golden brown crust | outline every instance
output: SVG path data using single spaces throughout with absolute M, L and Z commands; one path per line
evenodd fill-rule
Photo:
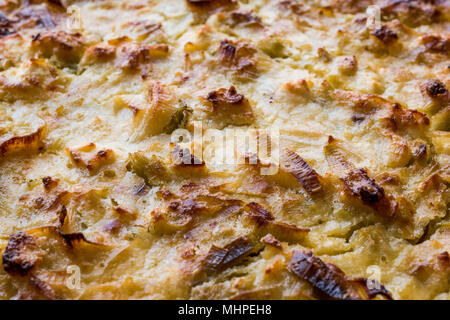
M 213 117 L 215 117 L 228 124 L 241 125 L 250 124 L 253 122 L 254 118 L 253 112 L 249 101 L 242 94 L 238 94 L 235 87 L 232 86 L 228 89 L 223 88 L 209 92 L 206 98 L 210 104 L 212 108 L 211 112 Z
M 383 299 L 449 299 L 449 246 L 450 120 L 448 61 L 449 1 L 347 0 L 275 0 L 253 1 L 218 0 L 86 1 L 0 1 L 0 248 L 4 260 L 0 272 L 0 299 Z
M 353 300 L 370 299 L 375 297 L 381 295 L 388 299 L 392 299 L 390 294 L 381 284 L 379 289 L 369 289 L 367 286 L 367 279 L 358 279 L 356 280 L 347 278 L 343 272 L 337 266 L 330 264 L 326 264 L 320 259 L 316 257 L 309 250 L 308 252 L 294 251 L 288 267 L 298 277 L 308 282 L 324 294 L 331 299 L 344 300 Z M 365 292 L 361 292 L 362 288 Z
M 7 155 L 22 152 L 27 152 L 34 151 L 38 149 L 42 146 L 42 140 L 45 128 L 46 127 L 40 127 L 37 131 L 27 135 L 13 137 L 5 141 L 0 144 L 0 156 L 4 157 Z
M 3 267 L 5 271 L 13 275 L 17 275 L 24 276 L 35 266 L 38 260 L 38 256 L 33 252 L 35 248 L 35 243 L 33 237 L 24 232 L 18 232 L 10 237 L 8 244 L 3 255 Z
M 294 152 L 288 149 L 285 149 L 282 156 L 282 169 L 292 174 L 305 189 L 309 193 L 313 194 L 323 190 L 319 180 L 319 176 L 315 170 L 302 158 Z

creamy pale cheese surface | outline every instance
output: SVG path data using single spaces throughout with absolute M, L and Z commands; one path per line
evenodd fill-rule
M 0 0 L 0 253 L 0 299 L 450 299 L 450 188 L 450 4 L 448 0 L 386 1 L 324 0 L 320 1 L 270 0 L 186 0 L 38 1 Z M 259 144 L 273 127 L 278 131 L 279 167 L 275 175 L 260 174 L 269 164 L 251 153 L 241 154 L 245 162 L 223 165 L 206 150 L 220 149 L 218 140 L 178 145 L 171 137 L 176 128 L 198 133 L 257 132 Z M 180 153 L 197 162 L 190 164 L 177 162 Z M 195 157 L 195 148 L 203 150 L 202 160 Z

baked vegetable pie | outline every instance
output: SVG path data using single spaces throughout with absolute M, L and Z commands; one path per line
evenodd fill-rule
M 0 0 L 0 250 L 3 256 L 0 271 L 0 299 L 450 299 L 450 93 L 450 0 L 103 0 Z

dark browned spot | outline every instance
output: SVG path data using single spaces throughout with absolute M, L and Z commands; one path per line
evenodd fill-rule
M 359 123 L 363 122 L 366 119 L 367 115 L 359 113 L 353 114 L 351 118 L 352 122 Z
M 72 233 L 68 234 L 64 233 L 58 228 L 56 228 L 57 233 L 65 242 L 70 248 L 73 248 L 77 246 L 77 244 L 82 244 L 82 243 L 94 245 L 101 246 L 102 244 L 97 243 L 87 240 L 83 233 Z
M 148 46 L 140 45 L 124 45 L 120 50 L 119 58 L 116 64 L 119 68 L 133 70 L 137 69 L 141 65 L 150 62 L 150 49 Z
M 450 266 L 450 257 L 448 252 L 446 251 L 443 252 L 437 255 L 438 262 L 441 264 L 448 266 Z
M 274 247 L 278 249 L 282 249 L 282 245 L 281 245 L 280 241 L 277 240 L 273 235 L 269 234 L 267 234 L 267 235 L 262 238 L 261 237 L 261 242 L 262 242 L 267 245 Z
M 427 145 L 420 145 L 419 147 L 414 153 L 415 158 L 420 160 L 425 158 L 427 154 Z
M 64 227 L 67 215 L 67 210 L 65 206 L 62 206 L 61 210 L 59 212 L 59 227 L 60 229 Z
M 110 220 L 105 224 L 103 228 L 105 231 L 113 234 L 118 232 L 122 226 L 122 225 L 119 219 L 114 219 Z
M 222 248 L 212 246 L 205 258 L 202 264 L 203 270 L 209 275 L 222 271 L 228 268 L 238 264 L 246 257 L 255 251 L 255 246 L 251 243 L 247 237 L 240 237 Z
M 262 21 L 261 23 L 261 18 L 257 16 L 251 11 L 245 12 L 240 12 L 236 11 L 231 13 L 231 19 L 234 25 L 241 25 L 247 27 L 251 27 L 262 28 L 263 26 Z
M 392 43 L 398 39 L 398 35 L 393 31 L 387 28 L 386 26 L 382 25 L 371 31 L 370 33 L 377 38 L 383 42 L 383 43 L 388 45 Z
M 434 53 L 448 55 L 450 54 L 450 39 L 443 39 L 442 37 L 434 35 L 426 35 L 421 38 L 421 41 L 425 48 L 425 51 L 432 53 Z
M 0 38 L 16 33 L 16 31 L 12 26 L 10 22 L 4 14 L 0 11 Z
M 333 264 L 327 264 L 317 257 L 310 251 L 294 251 L 291 259 L 288 265 L 289 270 L 298 277 L 308 282 L 316 289 L 328 299 L 341 300 L 352 300 L 371 299 L 379 295 L 381 295 L 388 299 L 392 299 L 388 291 L 380 284 L 375 282 L 376 286 L 371 286 L 371 290 L 367 285 L 367 279 L 353 279 L 346 277 L 343 271 Z M 361 289 L 365 290 L 363 293 Z
M 43 184 L 46 191 L 49 191 L 55 188 L 58 184 L 59 180 L 57 179 L 53 179 L 52 177 L 48 176 L 42 179 Z
M 248 213 L 248 216 L 252 219 L 260 226 L 266 225 L 269 221 L 273 221 L 274 219 L 273 215 L 267 210 L 265 209 L 259 204 L 255 202 L 254 202 L 247 204 L 244 209 L 246 209 Z
M 162 189 L 162 190 L 157 191 L 157 195 L 161 198 L 165 200 L 169 200 L 174 198 L 176 197 L 171 191 L 166 189 Z
M 356 168 L 355 165 L 346 159 L 346 154 L 340 146 L 338 141 L 332 137 L 329 137 L 329 143 L 324 149 L 327 161 L 334 174 L 340 178 L 344 182 L 343 187 L 346 194 L 351 196 L 351 198 L 357 199 L 364 204 L 371 207 L 379 214 L 391 218 L 396 214 L 397 208 L 397 202 L 390 196 L 386 196 L 383 188 L 373 179 L 368 175 L 366 169 L 362 168 Z
M 338 66 L 340 72 L 345 75 L 354 75 L 358 69 L 358 64 L 357 60 L 355 56 L 347 56 L 340 59 Z
M 349 174 L 345 177 L 343 179 L 345 186 L 351 191 L 353 195 L 361 199 L 364 203 L 369 204 L 373 204 L 378 202 L 384 198 L 384 189 L 376 183 L 374 179 L 370 178 L 367 174 L 367 171 L 363 168 L 351 170 Z
M 173 162 L 175 166 L 180 167 L 204 167 L 206 163 L 193 155 L 188 148 L 181 148 L 178 144 L 176 145 L 175 145 L 171 153 L 171 157 Z
M 63 31 L 58 31 L 56 32 L 52 31 L 48 32 L 39 33 L 32 38 L 32 48 L 46 58 L 53 56 L 57 57 L 59 60 L 68 63 L 78 63 L 81 59 L 84 53 L 86 46 L 86 41 L 80 33 L 70 33 Z
M 224 104 L 239 104 L 243 102 L 244 101 L 244 97 L 242 94 L 238 94 L 234 86 L 231 86 L 228 90 L 223 88 L 218 90 L 219 91 L 212 91 L 208 94 L 207 99 L 209 101 L 215 106 L 218 107 Z
M 169 204 L 168 208 L 175 213 L 180 216 L 192 216 L 196 214 L 202 210 L 202 206 L 201 206 L 195 201 L 191 199 L 186 199 L 188 200 L 178 201 L 174 201 Z
M 282 164 L 282 169 L 292 174 L 308 193 L 313 194 L 323 190 L 319 180 L 319 176 L 315 170 L 302 158 L 297 154 L 289 149 L 285 149 L 283 153 Z
M 33 252 L 36 247 L 35 242 L 33 237 L 28 234 L 24 232 L 18 232 L 10 237 L 8 244 L 3 255 L 3 266 L 5 271 L 10 274 L 13 275 L 25 276 L 36 264 L 38 260 L 37 253 Z
M 423 113 L 416 110 L 402 108 L 400 104 L 394 103 L 390 108 L 390 115 L 388 119 L 391 123 L 394 130 L 403 129 L 411 127 L 414 128 L 414 127 L 418 128 L 425 127 L 430 125 L 430 121 L 428 117 Z
M 305 235 L 307 235 L 310 229 L 300 228 L 294 225 L 288 224 L 283 222 L 275 221 L 275 219 L 271 212 L 270 212 L 259 204 L 254 202 L 248 204 L 243 208 L 245 215 L 255 222 L 258 227 L 257 233 L 262 234 L 272 234 L 276 237 L 282 241 L 292 242 L 296 243 L 304 239 Z
M 227 68 L 252 75 L 256 72 L 256 62 L 254 58 L 254 54 L 256 53 L 256 50 L 242 40 L 235 42 L 228 40 L 224 40 L 220 42 L 219 51 L 219 60 L 220 64 Z
M 421 92 L 424 96 L 427 96 L 433 99 L 440 100 L 448 102 L 450 102 L 450 97 L 449 92 L 447 88 L 443 82 L 437 79 L 430 79 L 423 82 L 420 84 L 420 88 Z

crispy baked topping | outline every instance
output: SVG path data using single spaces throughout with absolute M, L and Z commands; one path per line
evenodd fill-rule
M 256 248 L 250 241 L 247 237 L 240 237 L 222 248 L 214 246 L 212 246 L 205 258 L 202 264 L 202 268 L 206 271 L 207 274 L 213 274 L 219 272 L 236 265 L 240 263 L 243 259 L 255 251 Z
M 312 93 L 307 81 L 303 79 L 300 80 L 290 81 L 284 84 L 282 87 L 283 90 L 288 92 L 291 94 L 302 97 L 307 98 L 311 98 Z
M 65 234 L 58 230 L 58 232 L 61 237 L 66 243 L 69 247 L 73 248 L 80 244 L 85 243 L 93 245 L 101 245 L 101 244 L 93 242 L 87 240 L 83 233 L 77 233 Z
M 282 245 L 281 244 L 273 235 L 269 234 L 267 234 L 267 235 L 262 238 L 261 237 L 261 242 L 262 242 L 267 245 L 270 246 L 274 247 L 278 249 L 282 249 Z
M 392 19 L 396 18 L 407 25 L 412 26 L 416 26 L 429 23 L 438 22 L 442 15 L 440 3 L 440 0 L 417 0 L 413 1 L 405 0 L 390 0 L 386 2 L 378 1 L 376 2 L 383 5 L 381 8 L 383 16 L 388 19 Z M 444 7 L 449 5 L 444 4 Z
M 246 205 L 243 209 L 245 213 L 251 220 L 255 222 L 258 227 L 260 232 L 271 233 L 280 240 L 290 242 L 297 242 L 303 240 L 305 236 L 311 230 L 304 228 L 300 228 L 294 225 L 282 222 L 276 221 L 272 214 L 258 203 L 253 202 Z
M 193 8 L 197 10 L 199 10 L 206 11 L 211 13 L 217 10 L 224 9 L 230 9 L 235 8 L 237 4 L 236 0 L 186 0 L 189 5 Z
M 58 184 L 59 180 L 57 179 L 53 179 L 52 177 L 48 176 L 42 179 L 43 184 L 46 191 L 50 191 L 55 188 Z
M 379 295 L 388 299 L 392 299 L 389 292 L 382 285 L 377 283 L 379 288 L 367 288 L 367 279 L 353 279 L 349 278 L 335 265 L 325 263 L 319 258 L 313 255 L 312 251 L 294 251 L 288 266 L 289 270 L 298 277 L 306 281 L 330 299 L 343 300 L 352 300 L 371 299 Z M 365 291 L 363 293 L 361 289 Z
M 115 155 L 114 151 L 110 149 L 96 151 L 93 156 L 88 159 L 83 159 L 82 153 L 84 150 L 83 148 L 77 150 L 73 150 L 68 147 L 68 152 L 72 160 L 76 165 L 81 166 L 87 169 L 92 174 L 97 173 L 101 167 L 105 166 L 112 163 L 115 159 Z M 95 145 L 92 146 L 95 148 Z
M 3 240 L 3 268 L 0 274 L 0 299 L 371 299 L 390 298 L 389 292 L 377 282 L 355 277 L 364 274 L 379 275 L 397 299 L 448 299 L 450 270 L 448 212 L 450 174 L 449 155 L 450 124 L 448 0 L 266 0 L 262 1 L 214 0 L 91 1 L 85 0 L 0 0 L 0 234 L 12 236 Z M 72 278 L 68 266 L 81 268 L 81 289 L 70 289 L 66 282 Z M 346 274 L 328 262 L 332 262 L 346 269 Z
M 398 39 L 398 35 L 393 31 L 387 28 L 387 27 L 383 25 L 371 31 L 371 34 L 380 40 L 385 44 L 388 45 L 392 43 Z
M 427 154 L 427 145 L 420 145 L 416 152 L 414 154 L 415 157 L 420 160 L 425 158 Z
M 224 40 L 220 42 L 219 51 L 219 61 L 221 65 L 229 69 L 237 71 L 251 75 L 255 74 L 256 65 L 256 61 L 254 57 L 256 50 L 247 43 L 241 40 L 237 42 L 235 42 L 228 40 Z
M 241 25 L 245 27 L 249 27 L 262 28 L 263 26 L 262 22 L 260 17 L 256 16 L 252 11 L 244 12 L 235 11 L 230 14 L 231 18 L 232 21 L 234 25 Z
M 34 101 L 38 99 L 42 100 L 47 98 L 54 92 L 61 92 L 66 82 L 60 78 L 61 73 L 45 59 L 32 59 L 23 61 L 17 70 L 11 71 L 11 75 L 6 72 L 0 75 L 0 96 L 2 100 L 13 101 L 21 99 Z
M 213 107 L 217 108 L 225 106 L 231 104 L 239 104 L 243 103 L 245 98 L 242 94 L 238 94 L 234 86 L 233 86 L 228 89 L 228 90 L 223 88 L 218 90 L 219 91 L 211 91 L 208 95 L 206 99 L 212 103 Z
M 187 215 L 192 215 L 200 211 L 201 208 L 200 205 L 191 199 L 186 199 L 188 200 L 180 201 L 174 201 L 170 203 L 169 204 L 169 209 L 174 212 L 182 216 Z
M 449 54 L 450 56 L 450 39 L 448 38 L 446 39 L 436 35 L 426 35 L 421 38 L 421 41 L 425 48 L 425 51 L 433 53 L 443 54 L 448 56 Z
M 209 16 L 216 13 L 230 11 L 235 10 L 239 7 L 237 0 L 186 0 L 188 7 L 194 14 L 195 22 L 199 24 L 205 23 Z
M 285 170 L 294 176 L 297 180 L 305 189 L 309 193 L 313 194 L 319 192 L 322 188 L 319 180 L 319 176 L 315 170 L 302 158 L 294 152 L 286 148 L 283 153 L 282 162 L 282 169 Z
M 259 204 L 254 202 L 247 204 L 246 207 L 248 209 L 248 213 L 249 217 L 256 221 L 257 224 L 261 226 L 268 224 L 269 221 L 273 221 L 274 219 L 273 215 Z
M 351 191 L 353 195 L 360 198 L 364 203 L 369 204 L 376 203 L 383 199 L 384 195 L 384 189 L 376 183 L 374 179 L 370 178 L 367 174 L 367 171 L 363 168 L 350 171 L 348 175 L 345 177 L 343 179 L 345 186 Z
M 72 34 L 64 31 L 59 31 L 55 32 L 51 32 L 39 33 L 32 38 L 32 47 L 43 56 L 47 58 L 54 56 L 63 61 L 69 63 L 78 63 L 83 55 L 86 44 L 85 45 L 85 40 L 81 34 L 77 33 Z
M 368 116 L 378 115 L 379 119 L 383 121 L 386 127 L 394 131 L 400 131 L 410 129 L 423 129 L 430 125 L 430 121 L 426 114 L 416 110 L 403 108 L 400 104 L 393 102 L 376 95 L 369 95 L 358 92 L 355 92 L 336 90 L 333 94 L 336 99 L 346 104 L 350 104 L 358 113 L 367 115 Z
M 373 4 L 374 0 L 332 0 L 331 2 L 331 6 L 341 12 L 346 13 L 355 13 L 360 12 L 364 10 L 369 6 Z
M 15 275 L 24 276 L 28 274 L 35 266 L 39 258 L 35 251 L 37 249 L 33 237 L 28 234 L 24 232 L 18 232 L 10 237 L 8 244 L 3 255 L 3 266 L 5 271 L 10 274 Z
M 288 266 L 290 271 L 300 278 L 306 281 L 326 295 L 330 298 L 342 300 L 358 300 L 361 298 L 357 290 L 352 285 L 341 270 L 334 266 L 325 264 L 322 260 L 313 255 L 311 251 L 306 252 L 298 251 L 294 251 L 290 262 Z
M 13 137 L 5 141 L 0 144 L 0 158 L 4 157 L 7 155 L 21 153 L 27 153 L 35 151 L 42 146 L 42 140 L 44 132 L 45 127 L 40 127 L 36 132 L 26 135 Z
M 116 50 L 113 46 L 102 44 L 98 45 L 95 45 L 90 47 L 85 51 L 85 55 L 84 59 L 88 62 L 96 61 L 103 61 L 101 62 L 107 61 L 113 58 L 116 54 Z
M 241 125 L 250 124 L 254 121 L 254 115 L 249 101 L 242 94 L 238 94 L 235 87 L 233 85 L 228 89 L 223 88 L 209 92 L 206 98 L 212 108 L 211 112 L 213 117 L 225 124 Z
M 137 69 L 141 65 L 150 62 L 150 50 L 148 46 L 141 46 L 125 45 L 120 49 L 119 58 L 116 65 L 121 68 L 126 69 L 131 69 L 129 70 Z
M 294 0 L 283 0 L 279 2 L 279 4 L 280 8 L 284 10 L 289 10 L 293 12 L 295 14 L 300 15 L 306 11 L 304 4 L 298 2 Z
M 437 79 L 431 79 L 425 81 L 420 84 L 420 89 L 423 96 L 427 96 L 430 98 L 443 103 L 444 104 L 450 104 L 450 94 L 447 88 L 443 82 Z
M 390 120 L 392 125 L 393 125 L 393 129 L 398 130 L 402 130 L 412 126 L 412 128 L 417 127 L 422 128 L 430 125 L 430 121 L 428 117 L 423 113 L 416 110 L 406 109 L 402 108 L 399 104 L 395 103 L 392 106 L 390 110 L 390 114 L 388 119 Z
M 357 60 L 355 56 L 347 56 L 349 57 L 344 57 L 340 59 L 339 64 L 339 70 L 342 74 L 347 75 L 354 75 L 358 69 L 358 67 Z
M 32 287 L 36 289 L 38 297 L 33 296 L 33 299 L 36 299 L 57 300 L 57 296 L 55 292 L 49 284 L 42 280 L 37 276 L 32 275 L 30 278 L 29 283 Z

